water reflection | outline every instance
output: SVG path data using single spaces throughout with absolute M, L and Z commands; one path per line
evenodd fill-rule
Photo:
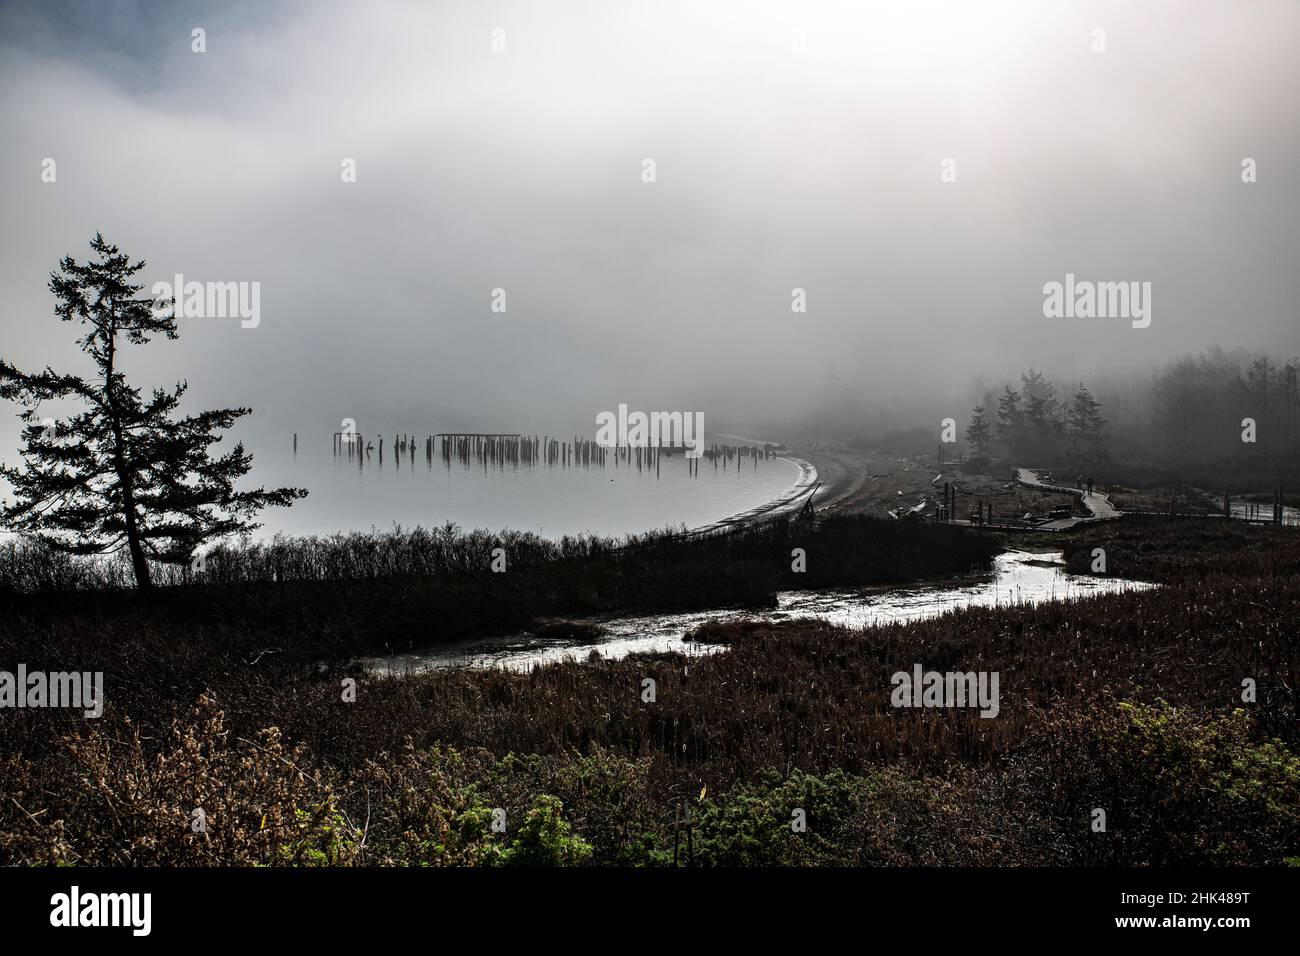
M 728 610 L 623 617 L 600 621 L 608 632 L 599 642 L 543 641 L 529 634 L 499 637 L 423 651 L 368 659 L 365 663 L 377 673 L 402 673 L 455 665 L 496 666 L 518 670 L 567 659 L 583 659 L 592 654 L 615 659 L 631 653 L 674 651 L 691 654 L 713 653 L 726 648 L 722 645 L 698 645 L 682 641 L 683 633 L 706 620 L 809 617 L 852 628 L 932 617 L 947 611 L 972 607 L 1005 606 L 1075 598 L 1154 587 L 1145 583 L 1067 574 L 1061 553 L 1008 551 L 995 558 L 993 573 L 980 580 L 951 585 L 839 590 L 816 592 L 794 591 L 778 594 L 778 610 L 760 613 Z
M 384 464 L 379 466 L 377 452 L 364 469 L 344 455 L 325 460 L 301 451 L 297 459 L 269 450 L 258 459 L 258 484 L 304 486 L 311 494 L 290 508 L 265 510 L 258 519 L 265 523 L 258 536 L 323 534 L 396 525 L 434 527 L 450 521 L 464 528 L 510 529 L 535 532 L 549 538 L 585 532 L 616 536 L 653 529 L 707 526 L 731 516 L 796 497 L 817 475 L 801 461 L 787 457 L 770 457 L 755 464 L 749 460 L 723 468 L 703 459 L 698 471 L 691 470 L 683 454 L 664 456 L 658 468 L 637 468 L 624 462 L 586 467 L 535 466 L 515 464 L 487 467 L 410 456 L 394 463 L 386 446 Z

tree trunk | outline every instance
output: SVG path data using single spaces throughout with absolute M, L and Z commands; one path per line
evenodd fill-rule
M 118 475 L 122 484 L 126 531 L 134 575 L 138 589 L 144 591 L 151 590 L 152 584 L 149 567 L 143 549 L 136 522 L 135 506 L 130 471 L 122 467 Z M 115 425 L 115 433 L 120 430 Z
M 114 466 L 122 491 L 123 516 L 135 582 L 140 591 L 150 591 L 152 587 L 150 572 L 139 533 L 133 487 L 133 476 L 127 464 L 125 449 L 125 437 L 113 387 L 116 330 L 113 324 L 108 331 L 107 355 L 105 381 L 105 392 L 111 415 L 111 423 L 114 439 Z

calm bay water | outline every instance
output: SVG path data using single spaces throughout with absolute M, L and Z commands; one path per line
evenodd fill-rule
M 751 459 L 729 468 L 701 459 L 698 476 L 689 474 L 683 454 L 662 457 L 659 472 L 618 465 L 565 467 L 542 465 L 468 466 L 435 458 L 431 466 L 425 461 L 422 444 L 413 462 L 409 455 L 398 465 L 388 453 L 382 466 L 374 454 L 363 467 L 354 459 L 300 450 L 297 456 L 260 450 L 256 459 L 256 479 L 267 486 L 292 485 L 309 489 L 310 495 L 287 509 L 266 509 L 258 536 L 319 534 L 390 527 L 437 526 L 451 521 L 463 528 L 530 530 L 548 538 L 587 532 L 612 536 L 667 527 L 699 528 L 793 495 L 816 474 L 792 458 L 768 458 L 755 468 Z

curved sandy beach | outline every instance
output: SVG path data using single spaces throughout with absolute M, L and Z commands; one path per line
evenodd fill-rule
M 704 533 L 741 527 L 801 507 L 809 490 L 815 485 L 819 478 L 819 472 L 813 464 L 801 458 L 791 455 L 784 454 L 775 456 L 792 461 L 800 467 L 800 473 L 794 484 L 784 492 L 761 505 L 743 512 L 737 513 L 706 525 L 691 529 L 691 533 Z

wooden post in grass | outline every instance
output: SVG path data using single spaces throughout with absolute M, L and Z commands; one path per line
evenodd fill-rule
M 681 805 L 678 802 L 675 807 L 673 834 L 674 838 L 673 855 L 673 865 L 675 869 L 678 865 L 679 855 L 680 835 Z
M 685 819 L 687 840 L 688 862 L 688 867 L 694 867 L 693 842 L 693 821 L 691 815 L 691 807 L 688 799 L 685 810 Z

